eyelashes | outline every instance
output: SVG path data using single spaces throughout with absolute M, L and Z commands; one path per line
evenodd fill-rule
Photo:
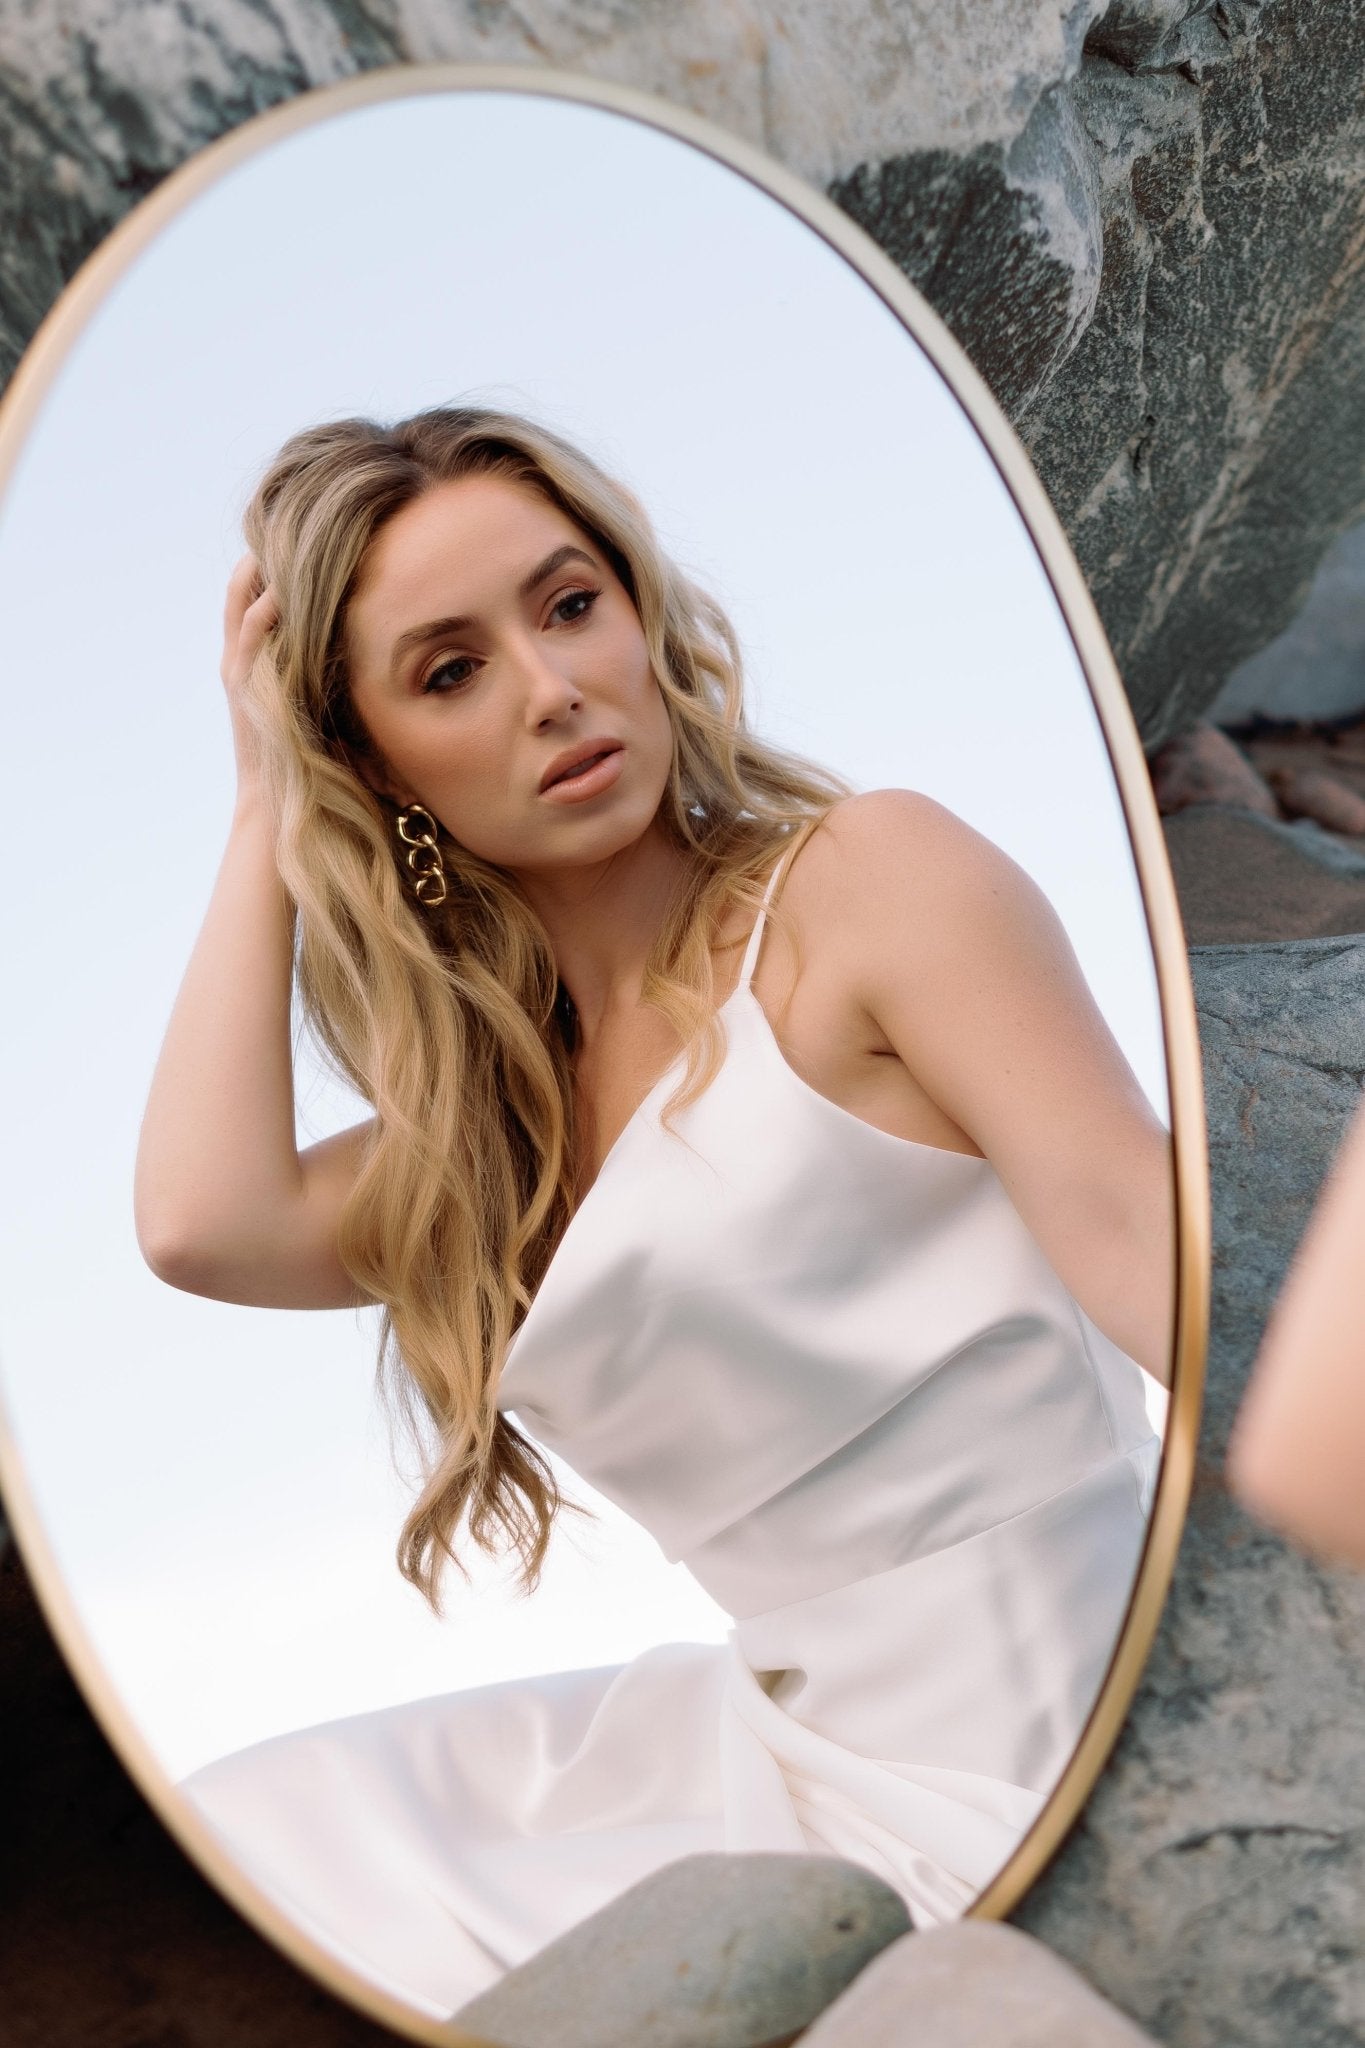
M 475 657 L 455 656 L 445 660 L 427 674 L 420 685 L 420 694 L 454 695 L 469 684 L 478 665 Z M 601 593 L 599 589 L 585 586 L 564 593 L 552 607 L 550 616 L 563 626 L 570 627 L 580 623 L 590 615 Z
M 423 680 L 420 691 L 424 694 L 454 694 L 470 680 L 470 675 L 453 673 L 462 670 L 472 671 L 473 664 L 468 657 L 457 657 L 442 663 Z
M 562 623 L 574 623 L 588 615 L 600 594 L 597 589 L 585 587 L 567 593 L 557 601 L 551 614 L 560 614 L 566 605 L 582 603 L 582 609 L 574 613 L 571 619 L 563 620 Z

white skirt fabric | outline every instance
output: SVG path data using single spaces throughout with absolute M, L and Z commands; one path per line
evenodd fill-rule
M 431 1698 L 277 1737 L 197 1771 L 183 1787 L 247 1871 L 317 1941 L 380 1985 L 435 2016 L 449 2014 L 573 1925 L 664 1865 L 698 1850 L 820 1852 L 868 1866 L 902 1895 L 916 1926 L 956 1919 L 1003 1866 L 1043 1807 L 1092 1706 L 1122 1615 L 1116 1552 L 1133 1568 L 1142 1533 L 1134 1471 L 1112 1465 L 1001 1531 L 736 1625 L 726 1645 L 659 1645 L 620 1667 L 547 1675 Z M 991 1758 L 1009 1756 L 1021 1768 L 1013 1779 L 990 1769 Z
M 184 1786 L 247 1873 L 326 1949 L 431 2016 L 446 2016 L 626 1888 L 679 1858 L 703 1850 L 821 1851 L 866 1864 L 898 1886 L 919 1925 L 958 1916 L 1004 1861 L 1041 1806 L 1037 1794 L 969 1774 L 860 1759 L 776 1708 L 732 1645 L 663 1645 L 618 1668 L 525 1679 L 410 1704 L 286 1735 L 204 1768 Z

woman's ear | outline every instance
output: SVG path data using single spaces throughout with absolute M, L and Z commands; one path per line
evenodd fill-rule
M 390 773 L 387 763 L 356 715 L 344 690 L 336 690 L 322 721 L 330 740 L 356 778 L 374 793 L 402 807 L 413 799 L 397 785 Z
M 342 744 L 345 757 L 353 773 L 375 794 L 402 808 L 414 801 L 411 793 L 404 791 L 391 777 L 387 764 L 378 750 L 367 744 L 358 745 L 349 741 Z

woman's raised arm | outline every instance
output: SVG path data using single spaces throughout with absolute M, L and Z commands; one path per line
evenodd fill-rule
M 300 1153 L 296 1144 L 290 1020 L 293 913 L 275 863 L 272 827 L 263 801 L 254 739 L 241 700 L 246 678 L 276 615 L 272 593 L 262 592 L 256 562 L 247 555 L 234 572 L 227 593 L 223 669 L 237 755 L 238 796 L 228 843 L 203 926 L 188 965 L 157 1063 L 141 1134 L 135 1181 L 135 1216 L 140 1249 L 159 1278 L 188 1291 L 248 1305 L 294 1308 L 351 1307 L 362 1299 L 336 1254 L 338 1219 L 357 1172 L 367 1125 L 357 1126 Z

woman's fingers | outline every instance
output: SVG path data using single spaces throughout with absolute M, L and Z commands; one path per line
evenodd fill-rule
M 239 560 L 228 582 L 224 613 L 223 681 L 231 688 L 238 686 L 244 679 L 265 637 L 278 621 L 278 608 L 273 589 L 263 586 L 260 566 L 255 556 L 249 552 Z
M 235 643 L 246 610 L 262 592 L 263 584 L 259 562 L 253 553 L 249 552 L 241 557 L 235 566 L 228 581 L 224 610 L 224 637 L 227 644 Z
M 254 784 L 260 768 L 259 747 L 246 702 L 246 683 L 267 633 L 278 623 L 279 612 L 273 589 L 264 585 L 261 570 L 255 555 L 248 553 L 237 563 L 228 582 L 224 613 L 224 644 L 221 671 L 232 725 L 240 788 Z
M 239 658 L 244 667 L 249 666 L 265 637 L 278 621 L 278 605 L 272 588 L 266 588 L 248 607 L 244 616 L 238 644 Z

